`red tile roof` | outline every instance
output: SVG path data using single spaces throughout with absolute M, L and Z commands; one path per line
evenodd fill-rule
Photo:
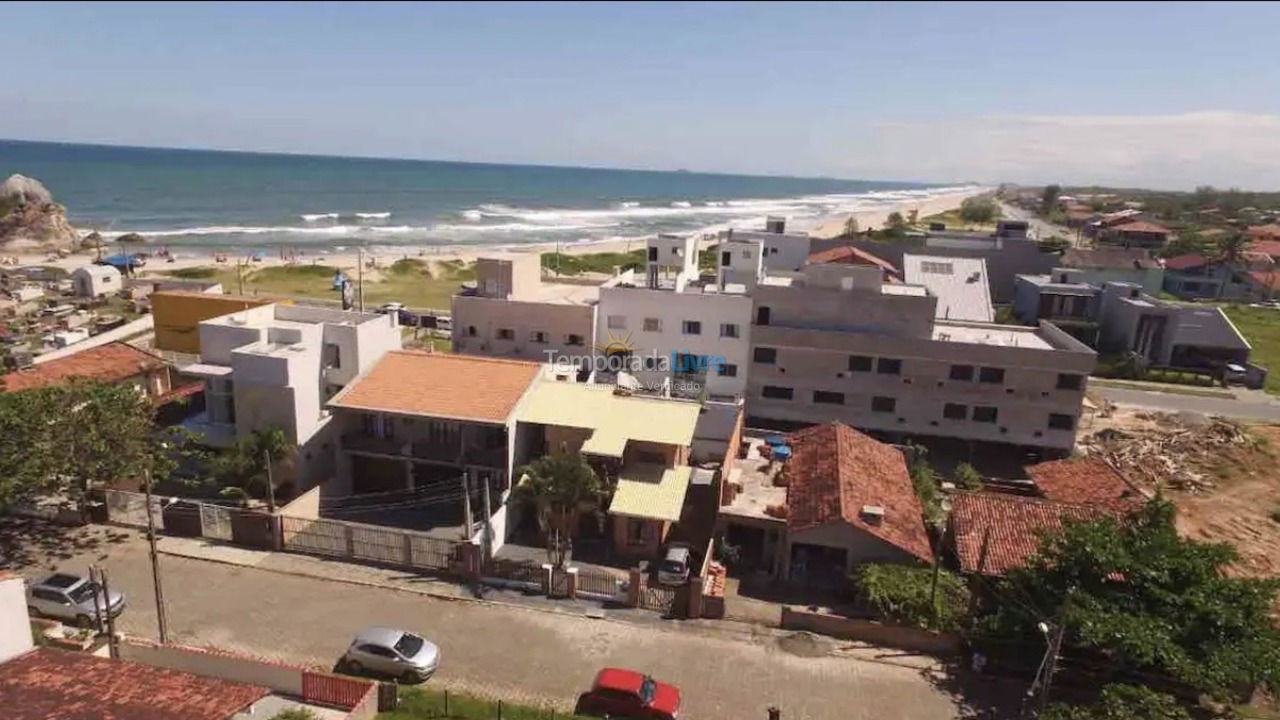
M 1274 239 L 1256 240 L 1250 244 L 1249 250 L 1267 255 L 1273 258 L 1280 257 L 1280 238 Z
M 1041 493 L 1049 500 L 1125 512 L 1135 509 L 1145 502 L 1146 497 L 1103 460 L 1096 458 L 1066 459 L 1040 463 L 1027 468 L 1028 473 Z
M 119 382 L 164 367 L 166 362 L 161 358 L 122 342 L 114 342 L 85 350 L 0 377 L 0 391 L 20 391 L 63 384 L 76 377 L 107 382 Z
M 1134 232 L 1151 233 L 1168 234 L 1170 231 L 1166 228 L 1157 224 L 1144 221 L 1133 221 L 1111 226 L 1109 230 L 1120 232 Z
M 1076 505 L 1005 494 L 967 493 L 954 497 L 949 523 L 956 554 L 963 572 L 978 572 L 980 562 L 982 575 L 996 576 L 1025 565 L 1029 557 L 1038 551 L 1041 542 L 1039 531 L 1061 529 L 1064 519 L 1084 521 L 1096 519 L 1105 515 L 1103 510 Z M 984 538 L 987 546 L 985 561 L 982 557 Z
M 787 526 L 793 531 L 813 528 L 835 521 L 845 522 L 926 561 L 932 561 L 933 555 L 923 521 L 922 507 L 916 494 L 902 452 L 890 445 L 882 443 L 846 425 L 831 423 L 801 430 L 788 436 L 794 455 L 787 463 Z M 869 523 L 862 514 L 862 508 L 869 505 L 883 507 L 883 520 Z
M 813 264 L 836 263 L 875 266 L 879 267 L 887 273 L 895 276 L 899 274 L 897 268 L 891 263 L 873 254 L 852 246 L 841 246 L 811 254 L 808 258 L 808 263 Z
M 505 423 L 542 368 L 538 363 L 488 357 L 401 350 L 389 352 L 365 375 L 357 379 L 329 402 L 335 407 L 482 422 Z
M 1201 255 L 1195 254 L 1188 254 L 1165 259 L 1165 265 L 1166 269 L 1179 271 L 1195 267 L 1200 267 L 1211 263 L 1208 259 Z
M 271 693 L 266 687 L 238 683 L 137 663 L 111 660 L 83 653 L 41 648 L 0 665 L 0 704 L 5 720 L 223 720 Z
M 1267 224 L 1269 225 L 1254 226 L 1248 227 L 1246 231 L 1250 236 L 1260 240 L 1280 240 L 1280 224 Z
M 1263 287 L 1273 290 L 1280 290 L 1280 273 L 1274 272 L 1265 272 L 1258 271 L 1248 273 L 1255 283 Z

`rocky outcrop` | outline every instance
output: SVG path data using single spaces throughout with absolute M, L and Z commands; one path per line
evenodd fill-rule
M 65 208 L 54 202 L 51 194 L 38 180 L 15 174 L 0 185 L 0 249 L 10 250 L 28 248 L 53 249 L 75 249 L 79 244 L 78 234 L 68 221 Z

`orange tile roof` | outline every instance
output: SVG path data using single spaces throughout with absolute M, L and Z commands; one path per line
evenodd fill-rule
M 1250 236 L 1260 240 L 1280 240 L 1280 224 L 1272 224 L 1248 227 L 1246 231 Z
M 234 682 L 138 663 L 107 659 L 84 653 L 42 648 L 0 664 L 0 704 L 7 720 L 223 720 L 271 693 L 266 687 Z
M 1248 273 L 1254 282 L 1263 287 L 1273 290 L 1280 289 L 1280 273 L 1274 272 L 1267 272 L 1258 271 Z
M 1280 236 L 1276 236 L 1275 239 L 1256 240 L 1250 244 L 1249 249 L 1252 251 L 1265 254 L 1274 258 L 1280 255 Z
M 63 384 L 76 377 L 106 382 L 118 382 L 165 366 L 165 361 L 161 358 L 122 342 L 113 342 L 101 346 L 90 348 L 23 370 L 16 371 L 0 377 L 0 391 L 20 391 Z
M 956 554 L 962 570 L 966 572 L 977 572 L 981 562 L 983 575 L 997 576 L 1026 565 L 1028 558 L 1037 552 L 1041 543 L 1039 532 L 1061 529 L 1065 519 L 1083 521 L 1096 519 L 1106 514 L 1099 509 L 1033 498 L 993 493 L 965 493 L 954 497 L 949 523 Z M 984 540 L 987 546 L 985 561 L 982 556 Z
M 897 268 L 891 263 L 873 254 L 852 246 L 842 246 L 810 254 L 807 261 L 811 264 L 836 263 L 878 266 L 887 273 L 893 275 L 899 275 Z
M 532 362 L 466 355 L 400 350 L 387 353 L 368 373 L 357 379 L 330 401 L 329 406 L 422 416 L 495 423 L 505 423 L 540 371 L 540 365 Z
M 1165 265 L 1166 269 L 1178 271 L 1196 267 L 1202 267 L 1212 262 L 1200 254 L 1188 254 L 1165 259 Z
M 1170 233 L 1168 229 L 1160 225 L 1144 221 L 1133 221 L 1111 226 L 1109 230 L 1120 232 L 1137 232 L 1166 234 Z
M 788 436 L 794 455 L 787 463 L 787 525 L 790 530 L 804 530 L 841 520 L 926 561 L 932 561 L 933 555 L 923 521 L 922 507 L 914 489 L 903 454 L 895 447 L 878 441 L 846 425 L 833 423 L 811 427 Z M 860 510 L 866 505 L 879 506 L 885 510 L 883 519 L 874 523 L 865 520 Z
M 1052 501 L 1103 508 L 1123 512 L 1135 509 L 1145 502 L 1146 497 L 1103 460 L 1096 458 L 1066 459 L 1040 463 L 1027 468 L 1027 472 L 1045 497 Z

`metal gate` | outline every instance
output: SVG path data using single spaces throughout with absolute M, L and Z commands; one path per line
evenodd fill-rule
M 123 525 L 143 528 L 147 527 L 147 504 L 145 494 L 132 492 L 108 489 L 104 491 L 104 499 L 108 520 L 113 523 Z M 163 519 L 158 498 L 153 498 L 151 507 L 156 529 L 164 529 Z
M 644 587 L 640 594 L 640 607 L 659 612 L 668 617 L 682 617 L 687 602 L 679 602 L 684 595 L 681 588 L 673 588 L 653 585 Z
M 227 507 L 205 503 L 199 505 L 200 510 L 201 532 L 202 536 L 208 538 L 229 541 L 233 540 L 231 517 L 232 510 Z

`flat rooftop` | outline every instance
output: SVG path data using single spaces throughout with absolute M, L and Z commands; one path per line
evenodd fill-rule
M 925 286 L 938 300 L 934 316 L 941 319 L 954 319 L 977 322 L 990 322 L 994 319 L 985 260 L 981 258 L 969 258 L 906 254 L 902 261 L 905 281 L 910 284 Z
M 526 296 L 516 297 L 517 301 L 535 302 L 586 306 L 598 303 L 599 299 L 599 285 L 582 285 L 550 282 L 542 281 L 536 290 L 531 292 Z
M 774 479 L 781 471 L 781 464 L 775 464 L 761 457 L 760 449 L 764 444 L 764 439 L 759 437 L 745 437 L 748 447 L 747 456 L 739 460 L 729 475 L 728 481 L 740 489 L 729 504 L 720 508 L 720 514 L 741 518 L 770 521 L 785 525 L 785 519 L 768 515 L 765 511 L 770 506 L 786 507 L 787 487 L 774 485 Z
M 532 389 L 517 416 L 518 421 L 547 425 L 588 429 L 594 432 L 581 449 L 585 453 L 621 457 L 629 440 L 680 446 L 689 446 L 692 442 L 700 411 L 699 403 L 649 397 L 617 395 L 611 386 L 564 382 L 547 381 L 539 383 Z
M 1040 335 L 1037 328 L 1013 326 L 972 324 L 956 324 L 939 322 L 934 326 L 932 337 L 936 341 L 1045 350 L 1054 350 L 1054 346 Z

